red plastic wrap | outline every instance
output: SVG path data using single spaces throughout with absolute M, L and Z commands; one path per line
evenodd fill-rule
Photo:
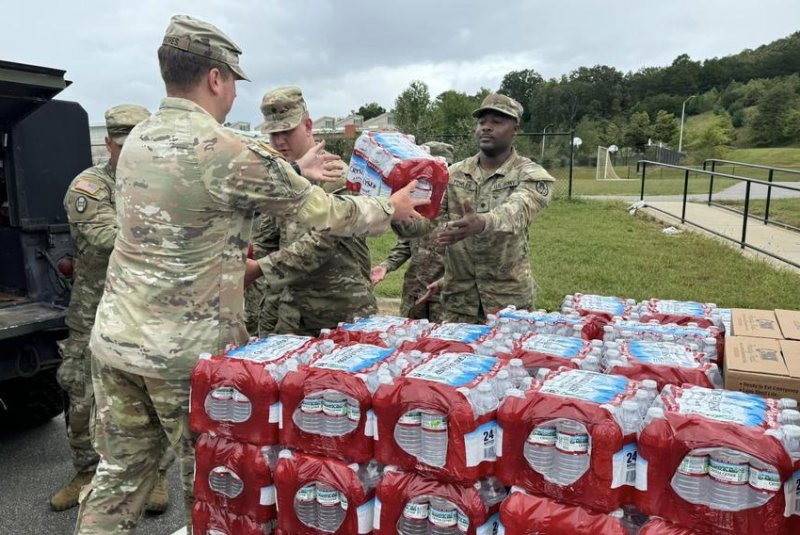
M 496 474 L 505 485 L 517 485 L 530 492 L 551 497 L 561 502 L 590 507 L 599 511 L 608 512 L 618 508 L 632 494 L 635 472 L 636 450 L 634 429 L 625 434 L 611 410 L 618 411 L 622 401 L 632 399 L 639 385 L 622 377 L 611 376 L 578 370 L 564 370 L 550 373 L 543 383 L 537 383 L 521 397 L 508 397 L 498 411 L 498 423 L 502 431 L 502 455 L 497 461 Z M 526 442 L 534 429 L 543 424 L 560 418 L 581 423 L 589 433 L 589 444 L 586 453 L 589 457 L 588 469 L 571 484 L 561 484 L 546 477 L 531 466 L 525 455 Z M 551 477 L 561 474 L 554 460 Z
M 641 305 L 640 310 L 640 322 L 655 320 L 663 324 L 671 324 L 685 325 L 693 323 L 702 328 L 715 326 L 714 307 L 707 304 L 690 301 L 665 300 L 653 298 Z
M 543 310 L 530 311 L 509 306 L 495 313 L 495 318 L 489 316 L 487 324 L 493 327 L 499 327 L 503 325 L 510 325 L 512 329 L 523 334 L 530 332 L 542 334 L 574 335 L 576 329 L 580 330 L 581 336 L 584 340 L 602 339 L 605 321 L 593 321 L 576 313 L 568 314 L 563 314 L 556 312 L 547 312 Z
M 205 434 L 200 436 L 195 447 L 195 469 L 194 492 L 195 499 L 206 503 L 216 510 L 224 510 L 236 515 L 247 516 L 260 524 L 276 518 L 275 493 L 267 457 L 272 452 L 269 448 L 235 442 L 219 437 L 213 437 Z
M 564 504 L 545 497 L 529 495 L 523 492 L 514 492 L 504 501 L 500 509 L 500 519 L 507 535 L 535 535 L 539 534 L 556 535 L 628 535 L 620 519 L 579 506 Z
M 298 517 L 295 507 L 295 499 L 299 490 L 315 483 L 322 483 L 334 488 L 347 500 L 347 507 L 343 514 L 343 519 L 335 534 L 342 535 L 351 535 L 372 533 L 374 498 L 374 490 L 366 491 L 353 466 L 342 461 L 298 452 L 290 453 L 286 450 L 282 452 L 274 473 L 275 484 L 277 493 L 278 519 L 278 533 L 297 535 L 318 535 L 324 532 L 305 525 Z
M 442 323 L 434 326 L 424 335 L 415 342 L 407 342 L 402 346 L 402 350 L 417 350 L 428 353 L 457 352 L 474 353 L 476 345 L 493 338 L 494 334 L 489 326 L 460 323 Z
M 382 385 L 375 394 L 373 403 L 378 429 L 375 456 L 382 463 L 395 465 L 446 481 L 470 483 L 483 476 L 491 475 L 496 457 L 496 409 L 476 417 L 471 403 L 464 392 L 476 388 L 480 382 L 494 377 L 504 364 L 501 360 L 491 357 L 461 353 L 445 353 L 429 357 L 406 374 L 395 379 L 392 385 Z M 415 410 L 427 411 L 447 416 L 447 448 L 444 467 L 439 467 L 426 464 L 399 447 L 395 439 L 395 428 L 402 415 Z
M 277 519 L 274 519 L 260 523 L 247 516 L 234 514 L 222 509 L 214 507 L 207 503 L 196 500 L 192 512 L 192 535 L 208 535 L 212 533 L 216 535 L 268 535 L 274 532 Z
M 527 370 L 545 368 L 555 370 L 562 366 L 574 369 L 580 367 L 573 359 L 583 360 L 592 349 L 591 343 L 580 338 L 546 334 L 530 334 L 523 337 L 515 344 L 514 351 L 509 357 L 521 359 Z
M 665 418 L 653 418 L 643 429 L 638 438 L 637 487 L 635 504 L 643 513 L 662 517 L 698 532 L 730 535 L 756 533 L 767 535 L 782 534 L 786 524 L 784 492 L 774 492 L 765 504 L 737 511 L 717 510 L 701 503 L 695 504 L 683 499 L 673 488 L 672 479 L 688 452 L 709 448 L 725 448 L 746 454 L 775 468 L 780 476 L 781 484 L 792 474 L 792 462 L 780 441 L 764 431 L 775 428 L 774 400 L 761 400 L 763 404 L 744 407 L 749 398 L 760 398 L 741 393 L 692 387 L 682 388 L 668 387 L 659 398 L 665 409 Z M 701 493 L 704 498 L 712 495 L 710 491 Z
M 500 501 L 490 505 L 485 504 L 479 490 L 473 485 L 463 485 L 443 482 L 411 472 L 391 471 L 386 473 L 376 489 L 376 498 L 374 526 L 374 534 L 395 535 L 399 532 L 398 525 L 408 502 L 424 496 L 442 498 L 448 500 L 462 512 L 468 520 L 467 529 L 458 531 L 467 535 L 475 535 L 479 533 L 496 533 Z
M 387 341 L 386 335 L 399 328 L 406 329 L 417 323 L 413 320 L 404 317 L 376 315 L 356 320 L 352 323 L 342 324 L 336 329 L 328 333 L 321 334 L 320 339 L 330 339 L 339 344 L 362 343 L 386 347 L 390 345 Z
M 638 535 L 697 535 L 697 533 L 687 528 L 682 527 L 659 518 L 653 518 L 643 525 Z

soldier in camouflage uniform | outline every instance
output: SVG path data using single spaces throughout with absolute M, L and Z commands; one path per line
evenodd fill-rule
M 445 246 L 445 274 L 440 280 L 431 283 L 421 302 L 440 291 L 446 320 L 481 324 L 488 314 L 508 305 L 527 308 L 534 306 L 536 291 L 528 256 L 528 229 L 535 215 L 549 204 L 552 197 L 553 177 L 539 165 L 517 154 L 512 144 L 524 109 L 518 102 L 504 95 L 490 94 L 473 114 L 478 120 L 476 132 L 480 150 L 477 155 L 450 166 L 450 177 L 438 222 L 446 225 L 436 231 L 435 243 Z M 434 223 L 425 220 L 395 227 L 402 235 L 419 235 L 432 230 Z
M 305 225 L 272 217 L 264 217 L 253 243 L 260 250 L 271 250 L 277 242 L 279 248 L 286 250 L 290 244 L 295 260 L 288 259 L 286 253 L 280 265 L 267 257 L 273 268 L 264 278 L 268 290 L 261 309 L 264 318 L 278 317 L 273 332 L 318 336 L 321 328 L 335 328 L 339 322 L 350 321 L 356 316 L 365 316 L 377 312 L 377 304 L 369 281 L 370 255 L 366 239 L 361 237 L 341 238 L 310 230 Z M 265 119 L 261 129 L 270 136 L 270 144 L 286 158 L 292 160 L 298 159 L 315 146 L 310 118 L 300 89 L 296 87 L 281 87 L 266 93 L 262 101 L 261 109 Z M 346 167 L 342 164 L 342 175 L 338 181 L 319 184 L 325 191 L 339 195 L 347 195 L 351 192 L 343 187 Z M 268 334 L 266 322 L 262 322 L 261 336 Z M 275 290 L 285 285 L 283 292 Z M 277 302 L 272 295 L 279 295 Z
M 90 482 L 100 458 L 92 447 L 94 394 L 91 380 L 91 358 L 88 345 L 97 306 L 102 295 L 109 255 L 112 251 L 117 228 L 114 210 L 115 171 L 123 143 L 133 127 L 150 115 L 149 110 L 137 105 L 119 105 L 108 110 L 105 115 L 107 134 L 105 141 L 110 156 L 109 161 L 85 170 L 70 184 L 64 202 L 74 244 L 74 282 L 66 318 L 70 337 L 59 343 L 63 361 L 58 371 L 58 381 L 69 397 L 69 406 L 66 417 L 68 434 L 76 475 L 52 496 L 50 503 L 52 510 L 61 511 L 77 506 L 79 491 Z M 158 481 L 148 501 L 148 511 L 159 512 L 165 510 L 168 502 L 168 485 L 163 473 L 172 461 L 172 453 L 169 449 L 162 460 Z
M 341 166 L 330 167 L 332 157 L 319 157 L 321 145 L 296 162 L 289 163 L 263 143 L 245 141 L 221 126 L 235 99 L 237 80 L 247 79 L 238 62 L 241 50 L 231 39 L 211 24 L 186 16 L 174 16 L 157 53 L 167 93 L 157 113 L 132 130 L 118 163 L 116 206 L 118 230 L 90 342 L 98 417 L 95 446 L 101 458 L 89 491 L 82 494 L 76 533 L 82 535 L 131 533 L 135 527 L 156 477 L 156 465 L 164 447 L 161 437 L 165 433 L 180 459 L 189 534 L 192 530 L 193 437 L 189 427 L 190 372 L 200 352 L 220 352 L 230 343 L 240 344 L 248 341 L 243 319 L 243 288 L 262 274 L 260 262 L 246 258 L 254 213 L 258 212 L 306 222 L 308 226 L 342 236 L 377 234 L 386 231 L 391 221 L 408 221 L 422 217 L 413 208 L 422 204 L 409 196 L 414 182 L 388 199 L 330 196 L 298 174 L 318 180 L 335 177 Z
M 441 278 L 444 273 L 444 265 L 443 248 L 433 242 L 433 233 L 417 238 L 400 238 L 382 263 L 372 268 L 371 279 L 373 284 L 379 284 L 387 274 L 398 269 L 410 259 L 408 269 L 404 275 L 400 308 L 400 314 L 415 319 L 427 319 L 433 322 L 441 322 L 443 318 L 443 311 L 439 294 L 433 295 L 423 303 L 416 303 L 426 292 L 428 284 Z M 423 144 L 433 156 L 444 158 L 448 165 L 452 163 L 454 147 L 450 144 L 433 141 Z

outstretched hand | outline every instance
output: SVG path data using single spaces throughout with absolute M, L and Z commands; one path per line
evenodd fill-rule
M 393 222 L 404 223 L 423 218 L 416 210 L 417 207 L 424 206 L 430 204 L 430 199 L 415 198 L 411 196 L 412 191 L 416 188 L 418 181 L 413 179 L 404 187 L 393 193 L 390 198 L 390 202 L 394 208 L 394 213 L 392 219 Z
M 381 265 L 377 265 L 371 269 L 370 276 L 371 282 L 373 286 L 374 286 L 381 282 L 387 276 L 387 268 Z
M 486 221 L 484 217 L 474 211 L 470 200 L 465 200 L 463 207 L 464 214 L 460 219 L 448 223 L 442 231 L 438 232 L 434 240 L 437 245 L 444 246 L 451 245 L 471 236 L 481 233 L 485 229 Z
M 328 153 L 324 151 L 325 141 L 323 140 L 310 149 L 296 162 L 300 168 L 302 176 L 310 180 L 320 182 L 334 182 L 341 179 L 346 171 L 347 166 L 338 155 Z
M 437 280 L 427 285 L 427 290 L 420 298 L 416 300 L 415 305 L 417 306 L 421 305 L 425 303 L 440 293 L 442 288 L 441 280 Z

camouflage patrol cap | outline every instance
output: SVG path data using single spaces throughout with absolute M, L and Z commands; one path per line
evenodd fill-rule
M 106 128 L 109 136 L 117 145 L 122 146 L 131 130 L 138 124 L 152 115 L 144 106 L 131 104 L 121 104 L 108 109 L 105 113 Z
M 261 110 L 265 120 L 260 127 L 265 134 L 292 130 L 300 124 L 307 113 L 307 107 L 300 88 L 295 86 L 278 87 L 266 93 L 262 99 Z
M 237 78 L 249 81 L 249 79 L 239 65 L 239 56 L 243 51 L 228 36 L 212 24 L 184 15 L 176 15 L 171 18 L 170 23 L 166 31 L 162 44 L 223 63 L 229 66 Z
M 473 117 L 479 117 L 484 111 L 495 111 L 513 118 L 519 122 L 523 114 L 523 106 L 513 98 L 497 93 L 487 95 L 481 104 L 481 106 L 472 113 Z
M 444 158 L 448 164 L 452 164 L 454 153 L 454 149 L 453 145 L 447 143 L 435 141 L 431 141 L 423 144 L 422 146 L 428 148 L 432 156 Z

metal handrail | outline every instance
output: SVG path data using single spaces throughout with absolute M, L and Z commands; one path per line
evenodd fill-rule
M 706 169 L 706 163 L 709 162 L 714 163 L 731 164 L 737 166 L 757 169 L 772 170 L 792 174 L 800 175 L 800 170 L 787 168 L 782 168 L 757 164 L 720 159 L 710 158 L 703 161 L 703 169 Z
M 680 220 L 682 224 L 688 223 L 720 237 L 738 243 L 742 249 L 749 248 L 800 269 L 800 264 L 750 244 L 746 242 L 749 211 L 751 186 L 753 183 L 773 187 L 800 192 L 800 187 L 791 186 L 783 184 L 776 184 L 756 178 L 704 170 L 700 170 L 687 167 L 640 159 L 637 163 L 637 171 L 641 168 L 641 182 L 640 201 L 644 200 L 647 166 L 651 165 L 684 171 L 684 187 Z M 746 187 L 743 213 L 742 232 L 740 241 L 686 219 L 686 210 L 688 195 L 688 185 L 690 173 L 713 177 L 718 176 L 746 182 Z M 675 215 L 651 205 L 650 208 L 674 217 Z

